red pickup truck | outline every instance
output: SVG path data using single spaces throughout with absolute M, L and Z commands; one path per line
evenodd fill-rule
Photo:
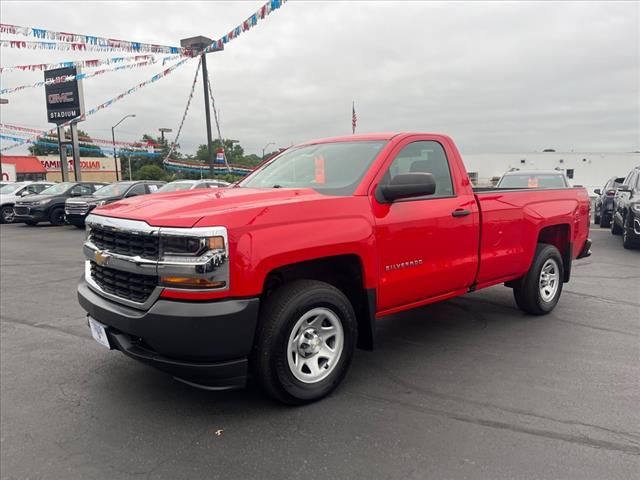
M 312 141 L 292 148 L 269 160 L 231 188 L 160 194 L 126 199 L 97 209 L 87 219 L 85 274 L 78 285 L 78 295 L 95 339 L 103 345 L 158 368 L 191 385 L 215 390 L 243 386 L 250 371 L 272 397 L 291 404 L 315 401 L 331 392 L 345 377 L 355 348 L 374 349 L 376 318 L 458 296 L 468 292 L 502 283 L 513 289 L 517 305 L 528 314 L 541 315 L 550 312 L 558 302 L 564 282 L 569 281 L 573 260 L 590 255 L 588 194 L 584 188 L 473 189 L 456 146 L 449 137 L 436 134 L 404 133 L 359 135 Z

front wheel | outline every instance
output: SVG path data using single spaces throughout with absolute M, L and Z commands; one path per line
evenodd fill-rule
M 514 294 L 515 300 L 520 309 L 527 313 L 534 315 L 544 315 L 549 313 L 554 309 L 560 298 L 563 284 L 563 262 L 559 251 L 555 246 L 547 244 L 538 244 L 534 260 L 528 272 L 514 288 Z
M 3 223 L 9 224 L 10 223 L 14 223 L 14 219 L 13 206 L 11 205 L 6 205 L 2 207 L 0 214 L 0 221 Z
M 633 217 L 630 217 L 629 220 L 624 222 L 623 230 L 622 234 L 623 246 L 626 249 L 632 249 L 640 247 L 640 242 L 635 235 L 635 233 L 633 230 Z
M 289 404 L 304 404 L 319 400 L 333 391 L 344 378 L 349 368 L 355 347 L 357 334 L 356 317 L 351 303 L 341 291 L 327 283 L 313 280 L 300 280 L 284 285 L 267 298 L 261 312 L 256 344 L 251 361 L 253 370 L 258 380 L 269 394 L 276 399 Z
M 611 221 L 611 233 L 614 235 L 620 235 L 624 232 L 623 231 L 621 227 L 617 225 L 615 218 L 615 212 Z
M 54 208 L 49 215 L 49 222 L 53 225 L 58 226 L 65 225 L 64 211 L 62 208 Z

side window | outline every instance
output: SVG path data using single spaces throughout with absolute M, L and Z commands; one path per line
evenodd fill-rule
M 195 189 L 206 189 L 211 187 L 211 184 L 203 182 L 198 184 L 195 187 Z
M 127 192 L 126 197 L 130 197 L 140 195 L 144 195 L 147 193 L 145 188 L 145 184 L 136 184 Z
M 50 186 L 52 185 L 42 184 L 35 184 L 37 185 L 32 185 L 35 191 L 35 193 L 39 193 Z
M 432 173 L 436 182 L 436 190 L 434 195 L 430 195 L 428 198 L 448 196 L 454 195 L 450 170 L 447 158 L 443 148 L 438 142 L 432 141 L 418 141 L 410 144 L 403 148 L 396 157 L 382 180 L 382 184 L 389 183 L 395 175 L 409 173 Z
M 39 185 L 32 185 L 34 184 L 27 186 L 24 190 L 31 193 L 36 194 L 43 190 L 42 189 L 38 189 Z

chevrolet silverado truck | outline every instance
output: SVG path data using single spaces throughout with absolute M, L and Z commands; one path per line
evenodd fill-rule
M 355 348 L 374 349 L 376 333 L 376 319 L 499 284 L 512 288 L 517 305 L 527 314 L 544 315 L 554 310 L 565 282 L 569 282 L 573 260 L 590 255 L 588 194 L 584 188 L 473 189 L 458 150 L 450 137 L 437 134 L 404 133 L 358 135 L 313 141 L 291 148 L 265 163 L 231 188 L 160 194 L 127 199 L 95 209 L 87 220 L 85 273 L 78 286 L 79 303 L 87 312 L 92 335 L 100 344 L 171 374 L 177 379 L 197 387 L 217 390 L 243 386 L 250 375 L 274 398 L 293 405 L 315 401 L 330 393 L 346 376 Z

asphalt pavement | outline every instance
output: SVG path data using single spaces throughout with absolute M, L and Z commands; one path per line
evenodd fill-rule
M 0 473 L 1 479 L 324 479 L 631 479 L 640 477 L 640 251 L 623 250 L 620 237 L 592 226 L 593 256 L 574 263 L 573 277 L 553 313 L 545 317 L 527 317 L 516 308 L 510 289 L 500 286 L 378 321 L 378 350 L 357 353 L 346 381 L 332 396 L 310 406 L 291 408 L 274 403 L 254 385 L 245 390 L 218 392 L 197 390 L 115 352 L 104 349 L 91 338 L 83 311 L 76 302 L 75 287 L 83 267 L 81 246 L 85 233 L 72 227 L 4 225 L 0 228 Z

